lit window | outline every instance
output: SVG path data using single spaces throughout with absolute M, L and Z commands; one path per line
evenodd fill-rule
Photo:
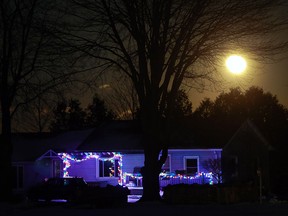
M 108 160 L 104 161 L 100 160 L 99 163 L 99 176 L 102 177 L 117 177 L 119 176 L 119 172 L 118 168 L 119 164 L 119 160 L 115 160 L 114 163 L 112 161 Z

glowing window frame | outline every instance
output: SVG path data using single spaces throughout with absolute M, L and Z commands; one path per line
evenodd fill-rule
M 73 161 L 78 163 L 81 162 L 91 159 L 96 159 L 104 161 L 110 160 L 113 164 L 115 164 L 115 160 L 118 160 L 118 165 L 117 169 L 118 171 L 118 175 L 120 179 L 120 182 L 122 182 L 122 156 L 120 153 L 114 152 L 105 152 L 105 154 L 110 154 L 114 156 L 108 157 L 100 157 L 101 154 L 103 154 L 103 152 L 98 153 L 94 152 L 84 152 L 78 153 L 72 153 L 71 154 L 67 153 L 58 153 L 58 154 L 61 158 L 63 161 L 63 177 L 66 178 L 71 177 L 69 174 L 68 170 L 71 165 L 70 161 Z M 77 159 L 77 156 L 80 155 L 84 158 L 80 159 Z

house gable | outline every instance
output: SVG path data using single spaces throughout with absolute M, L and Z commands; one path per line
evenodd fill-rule
M 225 182 L 239 182 L 244 183 L 259 184 L 259 175 L 261 175 L 263 185 L 268 188 L 269 182 L 269 161 L 270 151 L 274 149 L 271 146 L 264 137 L 259 130 L 251 120 L 248 120 L 242 124 L 242 125 L 236 132 L 227 144 L 223 149 L 222 160 L 223 177 Z
M 247 119 L 239 128 L 234 134 L 228 142 L 224 147 L 223 150 L 229 149 L 231 144 L 232 145 L 235 146 L 235 140 L 241 139 L 245 139 L 245 136 L 251 136 L 248 138 L 255 140 L 257 140 L 257 143 L 259 143 L 269 150 L 273 150 L 273 148 L 266 139 L 260 131 L 256 126 L 251 120 Z M 233 146 L 232 148 L 234 148 Z
M 50 149 L 51 150 L 49 150 L 38 158 L 36 159 L 38 160 L 47 159 L 45 158 L 52 159 L 60 159 L 62 160 L 60 156 L 54 151 Z

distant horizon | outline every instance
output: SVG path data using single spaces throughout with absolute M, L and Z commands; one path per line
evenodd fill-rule
M 192 103 L 192 111 L 194 112 L 196 108 L 198 108 L 201 102 L 206 98 L 208 98 L 212 100 L 213 102 L 222 92 L 227 93 L 228 93 L 230 89 L 228 89 L 224 91 L 215 92 L 217 91 L 204 91 L 203 93 L 195 92 L 189 94 L 189 99 Z M 252 85 L 254 86 L 263 89 L 264 93 L 270 92 L 274 97 L 274 94 L 277 98 L 279 102 L 279 104 L 283 105 L 284 107 L 288 109 L 288 95 L 280 94 L 280 96 L 269 90 L 268 90 L 256 85 Z M 250 86 L 245 90 L 249 89 Z M 287 87 L 287 92 L 288 90 L 288 85 Z M 286 98 L 284 97 L 286 96 Z

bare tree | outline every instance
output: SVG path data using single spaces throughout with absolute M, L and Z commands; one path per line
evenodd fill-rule
M 65 34 L 65 41 L 83 54 L 84 58 L 101 60 L 101 65 L 97 62 L 103 72 L 107 69 L 121 72 L 131 79 L 137 94 L 141 111 L 141 117 L 143 132 L 143 144 L 145 156 L 145 162 L 143 172 L 143 193 L 142 200 L 159 200 L 159 174 L 162 164 L 166 161 L 169 139 L 169 127 L 170 115 L 178 90 L 185 87 L 194 88 L 202 88 L 210 83 L 215 84 L 221 81 L 220 70 L 224 57 L 233 53 L 245 53 L 251 59 L 264 62 L 271 59 L 283 51 L 286 46 L 285 42 L 275 40 L 277 33 L 287 27 L 287 21 L 285 1 L 277 0 L 247 0 L 237 1 L 225 0 L 221 1 L 201 0 L 159 0 L 155 1 L 103 0 L 98 1 L 86 0 L 74 0 L 71 9 L 77 24 L 71 27 Z
M 137 94 L 133 85 L 132 81 L 126 76 L 111 76 L 109 80 L 110 80 L 109 84 L 106 87 L 102 92 L 102 96 L 108 106 L 113 110 L 116 115 L 117 120 L 118 119 L 127 120 L 134 120 L 138 118 L 137 114 L 139 110 L 139 104 Z
M 213 180 L 218 184 L 222 183 L 222 175 L 221 162 L 221 158 L 211 158 L 204 161 L 204 167 L 207 171 L 212 173 Z
M 21 132 L 37 132 L 41 133 L 46 131 L 47 132 L 49 128 L 48 127 L 50 123 L 52 116 L 52 112 L 53 104 L 51 104 L 51 100 L 49 100 L 44 97 L 40 96 L 26 105 L 21 106 L 18 111 L 17 111 L 13 117 L 12 124 L 12 131 Z
M 60 90 L 59 84 L 66 84 L 72 81 L 70 78 L 71 72 L 63 69 L 66 64 L 62 57 L 63 53 L 59 47 L 60 43 L 53 35 L 54 25 L 60 17 L 55 9 L 56 1 L 40 1 L 36 0 L 18 1 L 2 0 L 0 4 L 0 97 L 1 121 L 2 131 L 0 139 L 0 150 L 2 154 L 0 161 L 1 176 L 0 181 L 0 187 L 1 199 L 5 200 L 10 199 L 12 192 L 11 158 L 13 150 L 13 146 L 11 140 L 11 122 L 13 117 L 21 107 L 35 100 L 45 93 L 46 95 L 53 94 Z

